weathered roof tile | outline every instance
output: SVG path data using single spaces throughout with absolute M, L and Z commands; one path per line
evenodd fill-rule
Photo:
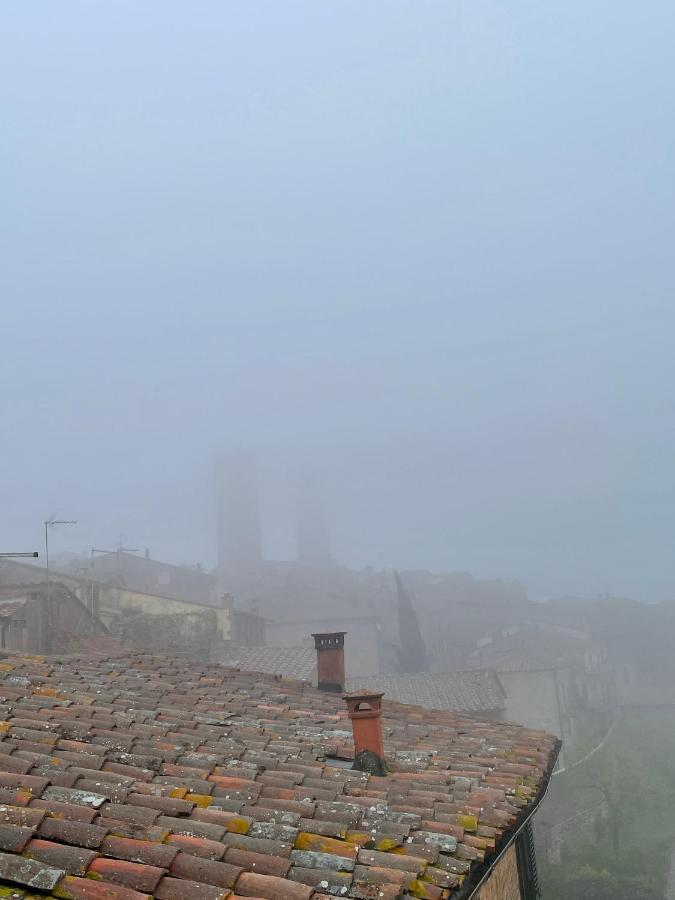
M 96 852 L 79 847 L 68 846 L 60 843 L 39 839 L 32 839 L 25 848 L 24 855 L 28 858 L 37 860 L 48 865 L 61 869 L 72 875 L 84 876 L 89 866 L 97 856 Z
M 39 890 L 48 891 L 53 889 L 65 874 L 63 869 L 47 865 L 41 862 L 24 857 L 0 852 L 0 879 L 12 883 Z
M 176 857 L 170 867 L 170 875 L 227 888 L 232 888 L 244 869 L 228 863 L 209 859 L 199 856 L 194 856 L 181 851 Z
M 160 867 L 111 858 L 98 857 L 89 865 L 88 876 L 151 894 L 164 874 L 164 870 Z

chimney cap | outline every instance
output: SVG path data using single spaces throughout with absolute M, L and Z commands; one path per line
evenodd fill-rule
M 381 705 L 384 692 L 361 690 L 362 691 L 350 692 L 343 694 L 343 698 L 347 706 L 349 718 L 352 719 L 379 718 L 381 714 Z
M 384 696 L 384 692 L 373 691 L 369 690 L 358 690 L 360 691 L 355 691 L 343 693 L 343 699 L 347 701 L 351 700 L 353 701 L 364 700 L 364 701 L 380 699 Z
M 331 649 L 344 646 L 344 638 L 347 633 L 346 631 L 334 631 L 336 632 L 315 633 L 311 634 L 315 642 L 315 649 Z

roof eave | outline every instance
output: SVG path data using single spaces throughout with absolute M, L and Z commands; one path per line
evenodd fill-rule
M 511 829 L 494 857 L 472 868 L 457 895 L 455 900 L 477 900 L 479 892 L 495 868 L 537 811 L 548 791 L 554 770 L 562 745 L 562 741 L 558 739 L 551 754 L 546 774 L 540 786 L 534 801 L 526 810 L 526 815 L 518 822 Z

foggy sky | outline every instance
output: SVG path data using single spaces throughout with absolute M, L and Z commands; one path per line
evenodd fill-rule
M 255 447 L 260 462 L 267 556 L 292 555 L 293 480 L 304 466 L 320 472 L 336 558 L 352 565 L 426 567 L 521 580 L 535 597 L 613 592 L 650 600 L 675 598 L 675 527 L 673 297 L 675 13 L 672 3 L 597 2 L 356 2 L 73 2 L 3 4 L 0 14 L 0 349 L 0 550 L 42 549 L 41 522 L 52 512 L 80 523 L 53 535 L 54 552 L 126 543 L 178 562 L 216 562 L 211 460 L 219 447 Z

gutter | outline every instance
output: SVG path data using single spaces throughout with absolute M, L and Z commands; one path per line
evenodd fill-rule
M 482 863 L 476 870 L 475 876 L 472 872 L 457 896 L 457 900 L 477 900 L 479 891 L 483 887 L 497 865 L 533 817 L 548 792 L 552 780 L 553 770 L 562 746 L 562 741 L 557 739 L 553 755 L 549 764 L 547 777 L 524 819 L 516 825 L 500 848 L 496 856 L 490 858 L 489 863 Z M 477 876 L 479 881 L 474 881 Z

